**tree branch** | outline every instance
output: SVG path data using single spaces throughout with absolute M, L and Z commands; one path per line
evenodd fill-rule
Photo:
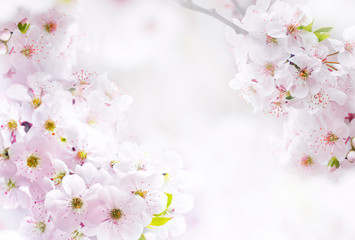
M 176 0 L 181 6 L 188 9 L 208 15 L 233 28 L 236 33 L 245 33 L 247 32 L 243 29 L 242 29 L 230 21 L 225 18 L 216 11 L 216 9 L 212 8 L 213 9 L 208 9 L 201 7 L 197 5 L 191 0 Z

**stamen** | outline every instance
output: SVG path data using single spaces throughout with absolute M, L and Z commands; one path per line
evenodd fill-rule
M 78 150 L 77 156 L 79 159 L 84 160 L 87 158 L 87 154 L 85 150 L 80 150 L 79 152 Z
M 18 125 L 16 121 L 13 119 L 11 119 L 7 124 L 8 128 L 13 131 L 14 130 L 16 130 Z
M 0 154 L 0 159 L 7 160 L 9 160 L 10 156 L 9 155 L 9 148 L 4 148 Z
M 47 23 L 43 25 L 43 27 L 48 33 L 52 33 L 56 31 L 57 27 L 57 23 L 52 21 L 48 21 Z
M 299 76 L 304 80 L 306 80 L 309 76 L 311 74 L 307 69 L 303 69 L 299 72 Z
M 72 234 L 71 240 L 81 240 L 85 235 L 77 230 L 75 230 Z
M 296 25 L 291 24 L 286 27 L 287 29 L 287 35 L 293 34 L 298 31 L 298 26 Z
M 335 62 L 325 61 L 325 63 L 330 64 L 341 64 L 339 62 Z
M 274 64 L 269 62 L 264 66 L 264 67 L 266 71 L 266 73 L 271 74 L 269 75 L 274 76 L 276 68 Z
M 334 67 L 328 64 L 325 65 L 336 71 L 337 71 L 339 70 Z
M 272 43 L 273 44 L 278 44 L 278 40 L 277 39 L 272 37 L 268 35 L 266 35 L 266 43 L 268 44 Z
M 16 187 L 15 181 L 14 183 L 10 178 L 7 183 L 8 191 L 9 191 L 14 188 Z
M 306 166 L 304 167 L 308 167 L 314 164 L 314 162 L 312 158 L 308 155 L 306 156 L 304 156 L 301 160 L 301 165 Z
M 40 98 L 36 98 L 36 97 L 32 99 L 32 105 L 34 108 L 38 108 L 41 104 L 41 99 Z
M 326 56 L 329 57 L 340 53 L 338 52 L 333 53 Z
M 146 196 L 148 192 L 149 191 L 138 190 L 132 193 L 135 193 L 133 194 L 139 196 L 143 198 L 146 198 Z
M 44 123 L 44 128 L 48 131 L 54 132 L 53 131 L 55 130 L 56 126 L 55 122 L 53 120 L 49 119 Z
M 39 159 L 39 157 L 34 155 L 35 154 L 31 154 L 31 155 L 27 157 L 27 165 L 28 167 L 33 168 L 37 167 L 39 164 L 40 157 Z
M 110 213 L 110 217 L 114 220 L 119 220 L 123 215 L 122 211 L 120 209 L 116 208 L 114 209 L 112 209 Z
M 56 184 L 54 185 L 58 185 L 61 184 L 62 180 L 66 174 L 65 172 L 56 172 L 51 180 Z
M 46 229 L 46 224 L 43 222 L 37 222 L 36 226 L 35 227 L 40 233 L 44 233 Z
M 36 50 L 33 46 L 34 45 L 25 45 L 23 49 L 19 52 L 22 54 L 27 58 L 30 59 L 33 57 L 34 54 L 35 56 Z
M 325 139 L 327 145 L 334 145 L 337 140 L 340 138 L 330 131 L 329 131 L 325 137 L 324 139 Z
M 72 198 L 71 205 L 71 207 L 75 210 L 81 209 L 83 207 L 84 203 L 82 199 L 78 197 L 74 197 L 76 198 Z

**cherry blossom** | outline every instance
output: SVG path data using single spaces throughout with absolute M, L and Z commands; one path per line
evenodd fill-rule
M 0 26 L 0 75 L 1 80 L 0 109 L 0 204 L 5 208 L 22 208 L 26 215 L 19 224 L 19 232 L 27 239 L 66 240 L 103 240 L 116 239 L 135 240 L 149 236 L 174 236 L 182 234 L 186 224 L 184 214 L 190 208 L 192 200 L 183 202 L 187 208 L 174 214 L 171 206 L 180 205 L 180 196 L 188 179 L 178 156 L 169 153 L 176 162 L 157 147 L 134 142 L 129 130 L 126 112 L 134 99 L 120 86 L 119 80 L 109 79 L 107 73 L 91 71 L 83 63 L 78 61 L 77 55 L 85 49 L 84 33 L 80 32 L 80 12 L 76 7 L 77 1 L 68 4 L 50 4 L 52 9 L 35 13 L 24 9 L 20 10 L 15 18 Z M 169 230 L 159 233 L 159 229 L 169 222 Z M 186 194 L 188 200 L 190 195 Z

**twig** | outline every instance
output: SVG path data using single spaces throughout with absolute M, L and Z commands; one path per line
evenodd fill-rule
M 234 14 L 242 16 L 244 15 L 244 12 L 237 0 L 231 0 L 231 1 L 233 5 Z
M 208 9 L 201 7 L 197 5 L 191 0 L 176 0 L 182 7 L 198 12 L 203 13 L 212 17 L 233 28 L 236 33 L 245 33 L 247 32 L 243 29 L 242 29 L 230 21 L 225 18 L 216 11 L 216 9 L 212 8 L 213 9 Z

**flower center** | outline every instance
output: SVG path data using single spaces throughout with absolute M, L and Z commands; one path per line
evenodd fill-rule
M 303 69 L 299 71 L 299 76 L 304 80 L 305 80 L 310 76 L 310 72 L 306 69 Z
M 87 152 L 84 150 L 80 150 L 79 152 L 78 150 L 77 156 L 79 159 L 84 160 L 87 158 Z
M 138 190 L 134 192 L 134 195 L 141 196 L 139 197 L 145 198 L 148 192 L 149 191 Z
M 301 160 L 301 165 L 308 167 L 312 165 L 313 165 L 314 162 L 312 158 L 308 155 L 309 156 L 304 156 Z
M 334 143 L 340 138 L 333 133 L 332 132 L 328 132 L 325 138 L 326 142 L 326 144 L 332 145 L 336 144 Z
M 71 206 L 74 210 L 81 209 L 83 207 L 84 203 L 82 199 L 78 197 L 74 197 L 76 198 L 72 198 L 71 205 Z
M 163 173 L 164 179 L 165 182 L 169 182 L 170 181 L 170 177 L 168 173 Z
M 43 25 L 43 27 L 45 30 L 46 31 L 49 33 L 52 33 L 56 31 L 57 27 L 57 23 L 52 21 L 48 21 L 47 23 Z
M 278 40 L 277 39 L 272 37 L 268 35 L 267 34 L 266 39 L 267 44 L 271 44 L 270 43 L 274 44 L 278 44 Z
M 72 237 L 71 240 L 81 240 L 85 235 L 77 230 L 76 230 L 72 233 Z
M 8 160 L 10 158 L 9 153 L 9 148 L 4 148 L 1 153 L 0 156 L 3 160 Z
M 43 222 L 37 222 L 35 228 L 39 230 L 38 231 L 41 233 L 44 233 L 46 229 L 46 224 Z
M 41 99 L 39 98 L 33 98 L 32 101 L 32 106 L 35 108 L 39 107 L 41 104 Z
M 26 58 L 31 59 L 36 52 L 35 47 L 34 49 L 33 45 L 27 45 L 20 51 L 21 55 L 22 53 Z
M 293 24 L 291 24 L 287 26 L 287 35 L 294 34 L 296 31 L 297 33 L 298 27 L 298 26 Z
M 27 166 L 31 168 L 34 168 L 38 166 L 39 164 L 40 157 L 39 159 L 39 157 L 32 154 L 31 155 L 27 157 Z
M 272 76 L 274 76 L 275 72 L 276 69 L 274 64 L 272 63 L 266 63 L 265 67 L 264 67 L 267 73 L 271 75 Z
M 8 128 L 11 130 L 16 130 L 17 126 L 18 126 L 17 122 L 13 119 L 11 119 L 7 124 Z
M 49 119 L 44 123 L 44 125 L 45 129 L 52 132 L 55 130 L 56 126 L 55 122 L 53 120 Z
M 110 167 L 113 168 L 114 166 L 115 165 L 119 163 L 121 161 L 119 160 L 111 160 L 110 163 Z
M 65 172 L 56 172 L 54 175 L 54 177 L 52 179 L 56 185 L 57 185 L 61 184 L 62 180 L 66 174 Z
M 347 51 L 351 53 L 353 52 L 354 44 L 355 43 L 347 42 L 346 42 L 344 47 L 346 51 Z
M 10 190 L 16 187 L 15 181 L 14 183 L 10 178 L 7 183 L 7 186 L 9 190 Z
M 115 220 L 117 220 L 121 218 L 123 214 L 121 210 L 116 208 L 114 209 L 112 209 L 110 213 L 110 217 Z
M 137 171 L 142 170 L 146 170 L 145 167 L 145 163 L 144 165 L 143 161 L 140 160 L 140 161 L 135 164 Z

